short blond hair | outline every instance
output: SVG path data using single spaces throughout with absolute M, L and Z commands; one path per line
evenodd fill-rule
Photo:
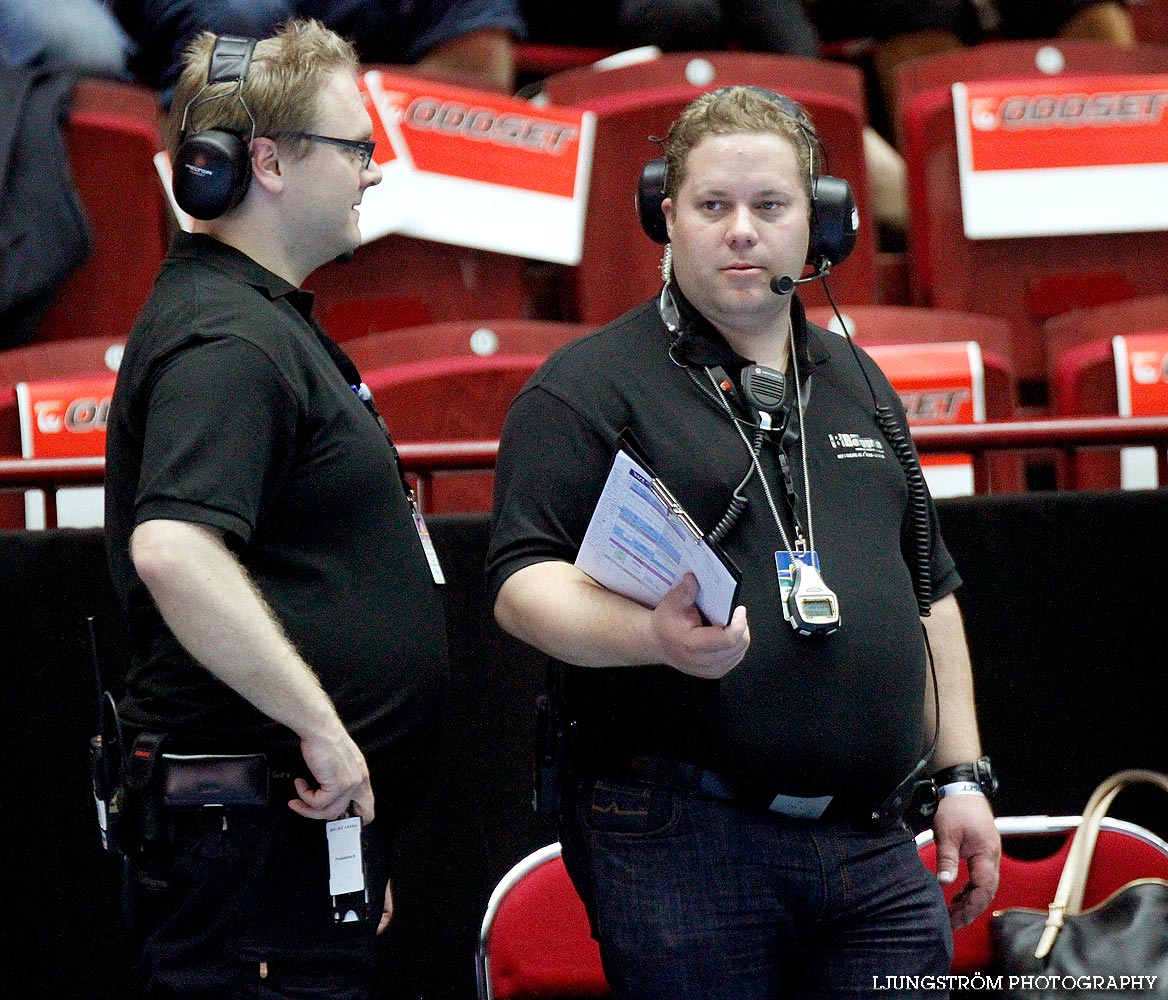
M 205 31 L 194 38 L 184 52 L 184 68 L 177 84 L 165 130 L 165 143 L 173 158 L 181 141 L 180 130 L 186 107 L 198 95 L 199 101 L 187 117 L 186 133 L 218 128 L 250 139 L 254 117 L 256 136 L 276 137 L 293 132 L 313 132 L 319 112 L 318 97 L 328 78 L 338 71 L 358 72 L 358 55 L 351 44 L 313 19 L 285 21 L 273 36 L 257 41 L 241 94 L 243 102 L 230 95 L 239 85 L 231 81 L 207 86 L 207 76 L 217 35 Z
M 671 126 L 664 144 L 667 167 L 666 195 L 675 198 L 686 177 L 688 156 L 695 146 L 708 135 L 757 134 L 775 134 L 792 142 L 804 179 L 804 185 L 809 201 L 812 197 L 812 178 L 819 173 L 818 141 L 810 117 L 802 106 L 791 99 L 755 86 L 735 85 L 702 94 L 688 105 Z

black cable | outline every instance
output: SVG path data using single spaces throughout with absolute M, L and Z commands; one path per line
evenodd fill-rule
M 908 564 L 920 617 L 928 617 L 931 612 L 932 595 L 931 564 L 931 524 L 929 513 L 927 485 L 919 462 L 913 450 L 910 439 L 890 407 L 879 403 L 876 393 L 850 333 L 826 281 L 821 281 L 822 287 L 869 390 L 874 409 L 874 419 L 901 466 L 906 479 L 909 508 L 909 520 L 913 539 L 911 557 Z
M 745 476 L 733 492 L 730 503 L 725 513 L 718 523 L 706 536 L 706 541 L 711 544 L 718 544 L 730 531 L 736 524 L 749 503 L 748 498 L 741 493 L 754 473 L 754 462 L 752 461 Z M 754 455 L 757 456 L 761 450 L 765 434 L 760 426 L 755 433 L 753 444 Z

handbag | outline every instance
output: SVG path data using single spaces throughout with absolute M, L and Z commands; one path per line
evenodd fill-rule
M 1097 905 L 1082 910 L 1085 886 L 1102 819 L 1118 792 L 1132 784 L 1152 783 L 1168 792 L 1168 776 L 1148 770 L 1126 770 L 1112 775 L 1096 788 L 1089 800 L 1071 845 L 1054 897 L 1046 912 L 1018 907 L 993 912 L 991 923 L 991 943 L 1003 996 L 1017 1000 L 1098 995 L 1117 1000 L 1132 998 L 1168 997 L 1168 881 L 1162 878 L 1140 878 L 1127 883 Z

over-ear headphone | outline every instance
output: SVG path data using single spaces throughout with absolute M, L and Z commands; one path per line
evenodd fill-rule
M 818 174 L 816 150 L 821 144 L 803 107 L 787 96 L 756 86 L 749 86 L 753 90 L 778 105 L 779 109 L 798 126 L 807 143 L 811 193 L 810 232 L 807 261 L 822 273 L 848 256 L 855 246 L 858 233 L 858 216 L 853 193 L 847 181 L 841 178 Z M 667 161 L 663 158 L 656 158 L 645 165 L 640 176 L 636 197 L 636 204 L 643 231 L 656 242 L 666 244 L 669 240 L 662 204 L 667 195 L 668 173 Z
M 247 75 L 256 39 L 223 35 L 216 38 L 211 55 L 207 82 L 185 106 L 180 127 L 179 144 L 173 166 L 173 194 L 179 206 L 197 220 L 215 219 L 240 203 L 247 190 L 251 175 L 249 158 L 250 142 L 255 136 L 255 121 L 242 96 L 242 87 Z M 202 104 L 231 95 L 237 98 L 251 121 L 251 133 L 247 140 L 237 133 L 221 129 L 209 129 L 187 134 L 187 124 L 192 111 Z M 210 85 L 233 82 L 238 85 L 228 92 L 202 96 Z

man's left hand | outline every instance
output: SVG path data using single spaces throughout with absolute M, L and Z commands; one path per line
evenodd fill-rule
M 966 926 L 988 907 L 997 889 L 1001 851 L 1001 842 L 988 801 L 981 795 L 963 794 L 947 796 L 939 802 L 933 825 L 936 848 L 938 881 L 943 885 L 953 884 L 957 877 L 959 860 L 966 860 L 969 880 L 951 900 L 949 906 L 951 924 L 954 930 Z

